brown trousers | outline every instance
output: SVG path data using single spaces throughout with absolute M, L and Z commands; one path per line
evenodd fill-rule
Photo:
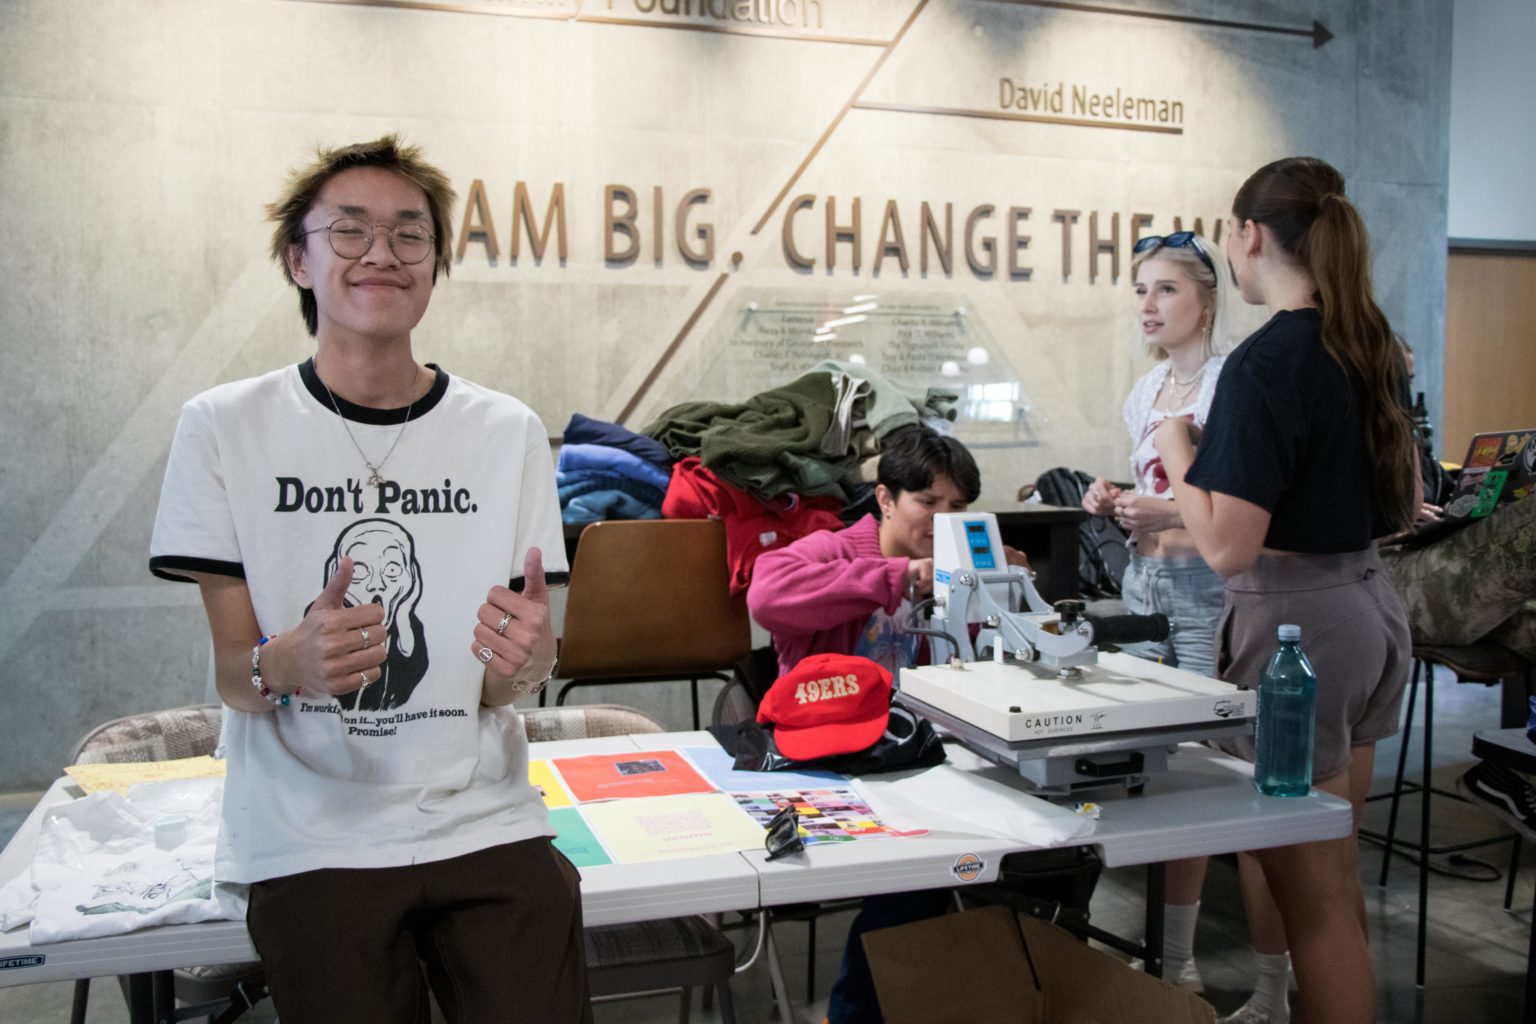
M 247 925 L 261 959 L 276 1009 L 285 1024 L 427 1024 L 429 985 L 449 1023 L 526 1022 L 530 1024 L 590 1024 L 578 873 L 544 836 L 440 861 L 382 869 L 324 869 L 252 884 Z
M 1328 555 L 1262 554 L 1252 568 L 1227 580 L 1226 601 L 1217 631 L 1219 676 L 1227 681 L 1255 688 L 1277 645 L 1277 625 L 1288 623 L 1301 626 L 1301 645 L 1317 673 L 1313 773 L 1314 785 L 1349 768 L 1352 747 L 1384 740 L 1398 731 L 1401 702 L 1412 659 L 1406 612 L 1373 547 L 1360 552 Z M 1250 761 L 1255 760 L 1252 737 L 1237 737 L 1219 742 L 1220 748 Z

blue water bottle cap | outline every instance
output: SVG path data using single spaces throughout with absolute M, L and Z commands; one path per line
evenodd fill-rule
M 1278 639 L 1281 641 L 1299 641 L 1301 634 L 1301 629 L 1299 625 L 1289 624 L 1283 624 L 1278 627 Z

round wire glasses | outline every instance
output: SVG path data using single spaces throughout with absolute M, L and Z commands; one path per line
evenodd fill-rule
M 379 224 L 371 225 L 360 219 L 346 217 L 338 219 L 323 227 L 303 231 L 304 236 L 325 231 L 332 251 L 339 257 L 351 260 L 360 259 L 372 248 L 378 229 L 384 228 L 388 235 L 388 243 L 392 252 L 401 263 L 409 265 L 417 264 L 433 253 L 435 237 L 424 224 L 406 223 L 390 226 Z

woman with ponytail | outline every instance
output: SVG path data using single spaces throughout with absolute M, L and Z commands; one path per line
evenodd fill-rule
M 1256 687 L 1281 623 L 1297 623 L 1318 678 L 1313 785 L 1353 802 L 1357 830 L 1378 741 L 1395 733 L 1412 649 L 1404 608 L 1381 566 L 1374 539 L 1410 526 L 1420 500 L 1410 422 L 1395 398 L 1403 368 L 1389 324 L 1372 296 L 1368 235 L 1336 169 L 1318 159 L 1297 157 L 1270 163 L 1247 179 L 1234 200 L 1225 247 L 1239 291 L 1247 303 L 1267 305 L 1272 318 L 1228 356 L 1197 454 L 1187 421 L 1166 420 L 1155 437 L 1183 519 L 1203 559 L 1227 579 L 1225 604 L 1217 635 L 1219 674 L 1226 680 Z M 1307 1023 L 1374 1021 L 1374 986 L 1358 867 L 1358 843 L 1349 837 L 1254 852 L 1283 919 Z M 1252 760 L 1252 740 L 1242 740 L 1233 751 Z

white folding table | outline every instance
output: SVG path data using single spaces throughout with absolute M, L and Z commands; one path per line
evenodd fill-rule
M 760 850 L 675 861 L 582 868 L 583 918 L 593 926 L 699 913 L 750 911 L 789 904 L 923 889 L 957 887 L 995 881 L 1002 856 L 1034 848 L 1020 842 L 991 837 L 936 835 L 810 846 L 800 853 L 768 862 Z M 1162 861 L 1341 837 L 1351 832 L 1349 803 L 1325 793 L 1287 799 L 1260 796 L 1252 786 L 1250 766 L 1203 747 L 1186 745 L 1138 796 L 1113 792 L 1101 798 L 1102 811 L 1093 835 L 1064 845 L 1095 847 L 1105 866 L 1149 865 L 1148 925 L 1160 933 Z M 156 928 L 115 936 L 32 947 L 25 928 L 0 934 L 0 986 L 117 975 L 131 976 L 130 1016 L 138 1024 L 151 1024 L 170 1003 L 168 971 L 185 965 L 239 962 L 256 958 L 242 922 L 226 921 Z M 540 759 L 616 751 L 712 745 L 708 732 L 684 732 L 533 744 L 529 755 Z M 77 793 L 65 778 L 53 785 L 0 856 L 0 885 L 30 865 L 45 810 Z M 1018 778 L 957 746 L 949 746 L 951 764 L 1023 787 Z M 789 1020 L 787 992 L 775 976 L 785 1020 Z M 1158 935 L 1148 932 L 1155 952 Z

